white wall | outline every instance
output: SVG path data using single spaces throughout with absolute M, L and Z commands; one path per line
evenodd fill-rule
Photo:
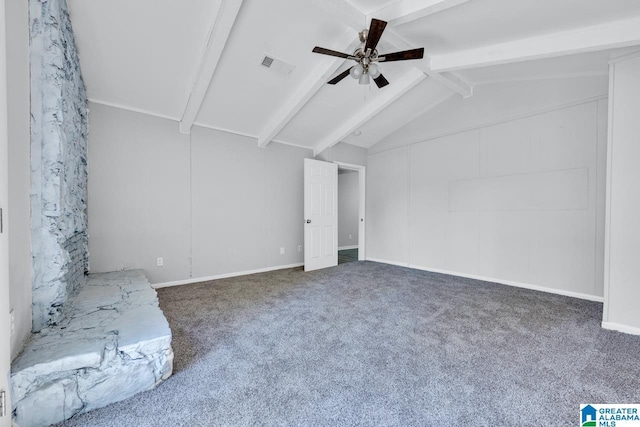
M 466 108 L 466 117 L 491 117 L 491 123 L 472 127 L 463 119 L 457 132 L 451 125 L 445 129 L 442 122 L 418 119 L 424 135 L 445 134 L 407 145 L 371 154 L 369 158 L 368 207 L 368 257 L 415 267 L 552 290 L 562 293 L 590 297 L 603 297 L 604 175 L 606 156 L 606 101 L 603 94 L 595 101 L 591 90 L 584 102 L 575 103 L 575 89 L 570 82 L 565 82 L 565 99 L 571 104 L 564 107 L 555 106 L 563 97 L 558 93 L 543 112 L 513 118 L 510 105 L 496 104 L 491 112 L 475 112 L 461 100 L 457 106 Z M 483 110 L 493 102 L 491 90 L 476 91 L 474 105 Z M 562 91 L 560 84 L 540 81 L 541 88 L 550 86 Z M 443 106 L 448 114 L 456 117 L 455 106 Z M 508 90 L 504 87 L 493 87 L 499 95 Z M 433 110 L 431 117 L 444 114 Z M 535 83 L 526 82 L 529 91 Z
M 604 96 L 608 91 L 608 80 L 606 76 L 592 76 L 590 77 L 576 77 L 568 79 L 553 79 L 489 84 L 474 87 L 474 94 L 471 98 L 452 97 L 437 107 L 388 136 L 372 147 L 368 152 L 373 153 L 421 141 L 455 132 L 503 122 L 508 119 L 516 118 L 567 105 L 572 102 L 581 102 L 586 99 Z
M 191 135 L 179 134 L 177 122 L 92 103 L 90 107 L 89 165 L 89 247 L 91 272 L 110 271 L 125 268 L 143 268 L 152 283 L 161 283 L 222 275 L 301 263 L 304 255 L 297 249 L 303 242 L 303 159 L 313 154 L 308 150 L 274 143 L 261 150 L 254 139 L 197 127 L 193 127 Z M 157 257 L 164 257 L 164 267 L 156 267 Z M 285 255 L 280 255 L 280 247 L 285 247 Z
M 634 56 L 622 58 L 613 62 L 610 69 L 611 82 L 610 111 L 609 157 L 607 183 L 607 226 L 605 281 L 605 303 L 603 319 L 603 327 L 640 334 L 640 311 L 637 306 L 640 299 L 640 265 L 638 258 L 640 251 L 640 196 L 637 185 L 640 181 L 640 169 L 637 164 L 640 157 L 640 81 L 640 53 Z
M 386 262 L 405 264 L 408 262 L 408 240 L 409 226 L 408 217 L 409 197 L 408 188 L 408 147 L 402 147 L 397 149 L 390 150 L 377 155 L 372 155 L 368 158 L 366 194 L 367 218 L 366 225 L 367 241 L 366 245 L 367 259 L 382 260 Z
M 144 269 L 152 282 L 189 278 L 190 206 L 190 173 L 189 136 L 176 132 L 176 122 L 91 103 L 89 107 L 89 167 L 88 200 L 90 272 L 99 272 L 138 268 Z M 156 257 L 164 257 L 164 268 L 156 267 Z
M 338 174 L 338 246 L 343 247 L 358 246 L 359 213 L 359 173 L 355 171 L 347 171 Z
M 28 2 L 16 1 L 7 1 L 4 6 L 6 13 L 8 104 L 8 118 L 9 162 L 8 166 L 9 182 L 9 203 L 11 208 L 8 213 L 9 231 L 9 252 L 10 302 L 14 315 L 14 332 L 11 338 L 11 357 L 15 358 L 21 350 L 31 331 L 32 320 L 31 315 L 31 303 L 32 287 L 31 274 L 32 270 L 30 240 L 30 122 L 29 51 Z
M 297 250 L 303 243 L 303 159 L 312 155 L 312 151 L 274 143 L 263 149 L 259 149 L 254 139 L 224 133 L 197 127 L 192 130 L 193 249 L 193 277 L 205 277 L 299 263 L 303 263 L 303 254 Z M 285 248 L 285 255 L 280 254 L 280 247 Z

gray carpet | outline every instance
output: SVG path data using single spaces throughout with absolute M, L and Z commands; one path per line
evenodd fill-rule
M 640 338 L 600 329 L 602 304 L 495 284 L 367 262 L 358 262 L 310 273 L 292 269 L 159 290 L 160 302 L 174 332 L 175 375 L 158 388 L 61 424 L 65 426 L 243 426 L 247 425 L 360 426 L 479 426 L 578 425 L 580 403 L 640 403 Z

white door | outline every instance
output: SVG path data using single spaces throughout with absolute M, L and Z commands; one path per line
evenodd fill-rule
M 10 368 L 10 325 L 9 282 L 8 241 L 6 224 L 7 214 L 8 186 L 8 149 L 7 120 L 6 53 L 5 22 L 5 1 L 1 0 L 0 5 L 0 60 L 0 210 L 0 225 L 2 229 L 0 233 L 0 407 L 0 427 L 11 426 L 11 421 L 8 394 L 9 385 L 8 381 Z
M 338 264 L 337 251 L 337 174 L 338 168 L 336 164 L 310 159 L 304 159 L 304 212 L 305 216 L 304 233 L 304 271 L 310 271 L 334 266 Z

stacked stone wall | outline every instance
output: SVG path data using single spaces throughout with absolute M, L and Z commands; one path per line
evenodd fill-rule
M 46 326 L 56 325 L 61 318 L 67 299 L 79 290 L 84 282 L 88 266 L 88 244 L 86 207 L 87 197 L 87 98 L 71 24 L 65 0 L 30 0 L 31 87 L 32 119 L 31 173 L 32 177 L 31 194 L 32 216 L 31 220 L 33 267 L 33 329 L 36 333 Z
M 79 284 L 84 283 L 87 272 L 87 244 L 86 233 L 82 232 L 79 232 L 74 234 L 64 242 L 63 249 L 69 254 L 69 262 L 66 269 L 66 273 L 63 277 L 63 282 L 69 284 Z

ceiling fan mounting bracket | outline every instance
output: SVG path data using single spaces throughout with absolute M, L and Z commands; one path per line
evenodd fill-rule
M 362 41 L 360 42 L 365 44 L 368 33 L 368 29 L 365 29 L 358 33 L 359 37 L 359 40 Z

